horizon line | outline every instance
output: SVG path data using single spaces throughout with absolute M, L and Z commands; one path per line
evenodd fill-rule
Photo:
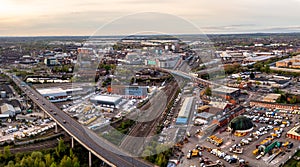
M 148 36 L 163 35 L 161 34 L 150 34 L 132 35 L 126 35 L 122 34 L 118 35 L 118 34 L 116 35 L 27 35 L 10 35 L 4 36 L 6 35 L 0 35 L 0 38 L 13 38 L 32 37 L 36 37 L 34 38 L 43 37 L 94 37 L 116 37 L 135 36 Z M 189 33 L 171 34 L 163 34 L 166 35 L 177 35 L 181 36 L 188 35 L 246 35 L 265 34 L 300 34 L 300 32 L 296 31 L 297 32 L 239 32 L 233 33 L 235 32 L 221 33 L 209 33 L 197 34 Z

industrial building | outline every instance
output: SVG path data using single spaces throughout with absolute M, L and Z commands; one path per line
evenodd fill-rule
M 37 90 L 40 94 L 46 98 L 51 102 L 59 102 L 66 101 L 70 99 L 71 99 L 72 95 L 75 94 L 82 92 L 83 90 L 84 89 L 80 88 L 64 89 L 57 87 L 52 87 L 54 88 L 49 88 L 37 89 Z
M 148 91 L 148 87 L 146 86 L 139 86 L 123 85 L 112 85 L 111 88 L 111 93 L 119 95 L 121 95 L 126 98 L 143 98 L 147 97 Z
M 262 55 L 264 56 L 249 57 L 248 57 L 244 59 L 244 63 L 251 63 L 256 62 L 254 63 L 259 62 L 266 61 L 277 56 L 272 55 Z
M 115 107 L 121 102 L 122 98 L 121 96 L 115 96 L 101 95 L 97 95 L 95 96 L 91 98 L 90 97 L 90 101 L 98 105 L 109 106 L 109 107 L 111 106 Z
M 276 67 L 283 68 L 292 68 L 299 69 L 300 67 L 300 55 L 296 55 L 298 56 L 295 56 L 291 58 L 289 58 L 282 60 L 276 62 Z
M 214 114 L 218 114 L 222 113 L 227 112 L 229 111 L 232 105 L 230 103 L 215 101 L 210 101 L 209 106 L 211 106 L 209 110 L 209 112 Z
M 12 95 L 14 95 L 12 90 L 11 89 L 9 85 L 1 85 L 0 88 L 1 94 L 1 98 L 9 98 L 14 96 Z
M 249 81 L 253 83 L 260 83 L 260 86 L 263 87 L 269 86 L 275 88 L 284 88 L 291 84 L 292 79 L 284 79 L 276 78 L 270 79 L 262 77 L 258 78 L 250 79 Z
M 229 100 L 229 99 L 233 99 L 237 98 L 240 94 L 240 89 L 236 88 L 233 88 L 225 86 L 223 86 L 216 88 L 212 89 L 212 92 L 214 96 L 216 96 Z
M 187 124 L 191 110 L 192 110 L 192 106 L 194 98 L 195 97 L 187 97 L 183 103 L 183 104 L 179 112 L 178 116 L 176 120 L 176 124 Z
M 215 115 L 211 113 L 205 112 L 200 112 L 202 113 L 198 113 L 196 116 L 196 118 L 199 118 L 207 121 L 211 121 L 212 119 Z
M 48 57 L 50 58 L 45 58 L 44 60 L 44 64 L 48 66 L 51 66 L 60 65 L 60 64 L 57 58 L 53 57 Z
M 280 94 L 270 93 L 272 94 L 267 94 L 263 99 L 262 101 L 264 102 L 268 102 L 275 103 L 277 99 L 279 99 L 281 95 Z
M 16 112 L 14 107 L 10 104 L 5 103 L 0 107 L 1 109 L 1 114 L 0 115 L 2 115 L 3 117 L 3 115 L 7 116 L 8 115 L 12 117 L 15 116 Z
M 68 96 L 66 92 L 66 91 L 61 88 L 46 88 L 42 89 L 37 89 L 37 90 L 39 93 L 50 101 L 53 102 L 60 102 L 68 100 Z
M 177 64 L 180 59 L 180 56 L 178 55 L 163 55 L 165 56 L 155 58 L 151 60 L 145 60 L 145 65 L 152 66 L 154 66 L 162 68 L 172 68 Z

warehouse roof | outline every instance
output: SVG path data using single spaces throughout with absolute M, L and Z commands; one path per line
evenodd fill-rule
M 9 104 L 6 103 L 2 105 L 1 108 L 1 113 L 4 114 L 8 114 L 12 112 L 15 112 L 15 110 L 13 106 Z
M 206 112 L 202 112 L 198 114 L 197 115 L 197 116 L 205 119 L 208 119 L 214 116 L 214 114 Z
M 226 105 L 230 105 L 229 104 L 225 102 L 213 101 L 212 101 L 208 104 L 211 105 L 213 107 L 218 108 L 223 110 L 228 106 Z
M 238 88 L 234 88 L 225 86 L 221 86 L 221 87 L 216 88 L 211 91 L 215 92 L 228 93 L 230 94 L 235 92 L 239 90 Z
M 94 101 L 101 101 L 106 102 L 117 103 L 117 101 L 118 101 L 123 98 L 120 96 L 112 96 L 102 95 L 98 95 L 96 96 L 95 96 L 91 98 L 90 99 Z
M 37 90 L 41 95 L 46 96 L 65 96 L 67 95 L 66 90 L 61 89 L 63 88 L 54 87 L 53 88 L 49 88 L 37 89 Z
M 281 95 L 282 94 L 278 94 L 273 93 L 266 95 L 263 99 L 263 101 L 268 102 L 276 102 L 276 101 Z
M 183 117 L 187 118 L 189 115 L 192 107 L 193 97 L 187 97 L 183 103 L 183 104 L 179 112 L 178 117 Z

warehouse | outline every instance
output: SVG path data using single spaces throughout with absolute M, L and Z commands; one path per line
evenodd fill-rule
M 190 97 L 186 98 L 179 112 L 178 117 L 176 120 L 176 124 L 187 124 L 188 120 L 192 107 L 194 97 Z
M 216 88 L 212 90 L 214 96 L 217 96 L 228 100 L 229 99 L 233 99 L 237 98 L 240 94 L 240 89 L 228 87 L 226 86 L 222 86 L 217 88 Z
M 111 106 L 115 107 L 121 102 L 122 98 L 121 96 L 109 96 L 101 95 L 97 95 L 95 96 L 91 98 L 90 97 L 90 101 L 96 104 L 106 106 Z
M 215 115 L 211 113 L 205 112 L 200 112 L 202 113 L 198 113 L 196 116 L 196 118 L 199 118 L 207 121 L 211 121 L 212 119 Z
M 66 92 L 66 91 L 61 88 L 46 88 L 42 89 L 37 89 L 37 90 L 40 94 L 46 98 L 51 102 L 59 102 L 68 100 L 68 96 Z
M 73 95 L 80 93 L 78 92 L 83 92 L 83 89 L 81 88 L 73 88 L 64 90 L 64 89 L 57 87 L 52 87 L 54 88 L 49 88 L 37 89 L 37 90 L 39 93 L 50 101 L 53 102 L 59 102 L 68 100 L 72 97 L 70 96 Z
M 146 86 L 138 86 L 122 85 L 112 85 L 111 88 L 111 93 L 119 95 L 121 95 L 126 98 L 145 98 L 147 96 L 148 92 L 148 87 Z

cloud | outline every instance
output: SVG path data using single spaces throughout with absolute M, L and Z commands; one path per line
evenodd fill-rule
M 2 0 L 0 7 L 0 26 L 7 31 L 0 31 L 0 35 L 4 35 L 17 34 L 22 35 L 39 33 L 56 34 L 63 32 L 73 32 L 89 35 L 99 27 L 121 17 L 140 12 L 158 12 L 167 13 L 176 16 L 194 24 L 202 30 L 209 32 L 260 31 L 286 31 L 299 30 L 295 26 L 300 25 L 300 18 L 299 20 L 300 11 L 298 8 L 300 0 L 267 0 L 263 1 L 243 0 L 244 1 L 228 0 L 224 1 L 214 0 L 209 1 L 203 0 L 189 0 L 185 1 L 177 0 L 103 0 L 88 0 L 84 1 L 80 0 L 45 0 L 41 1 L 37 0 Z M 146 17 L 145 19 L 136 17 L 137 18 L 131 18 L 127 25 L 122 23 L 122 29 L 117 29 L 120 27 L 115 27 L 111 28 L 110 33 L 117 31 L 124 33 L 132 32 L 138 29 L 149 27 L 148 22 L 152 24 L 153 29 L 165 29 L 165 31 L 186 33 L 195 31 L 184 25 L 176 25 L 170 20 L 167 26 L 166 18 L 154 18 Z M 135 22 L 139 23 L 138 27 L 134 28 Z M 168 30 L 172 25 L 174 30 Z M 73 36 L 78 34 L 69 34 Z M 127 30 L 132 29 L 133 31 Z

